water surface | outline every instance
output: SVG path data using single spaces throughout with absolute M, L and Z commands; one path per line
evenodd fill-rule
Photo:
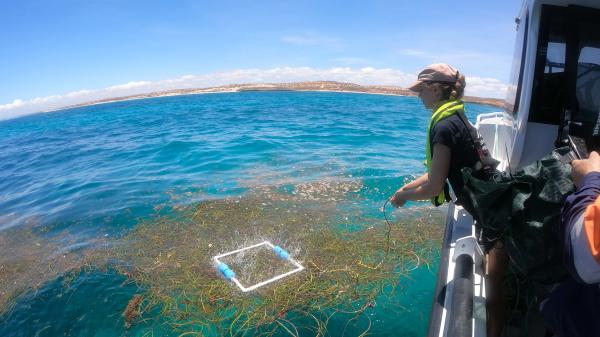
M 268 185 L 283 193 L 300 192 L 323 198 L 330 185 L 343 183 L 358 184 L 359 203 L 336 200 L 343 216 L 344 207 L 365 216 L 381 217 L 380 207 L 385 199 L 407 179 L 423 172 L 423 164 L 426 126 L 430 115 L 418 98 L 361 94 L 312 92 L 245 92 L 167 97 L 111 103 L 41 114 L 0 122 L 0 244 L 3 264 L 30 266 L 53 263 L 66 270 L 84 260 L 80 257 L 69 260 L 72 252 L 82 252 L 111 238 L 120 238 L 141 222 L 185 205 L 243 195 Z M 7 336 L 95 335 L 100 336 L 141 335 L 148 330 L 124 330 L 121 312 L 132 294 L 140 290 L 130 284 L 123 285 L 123 276 L 111 271 L 92 271 L 70 279 L 65 289 L 65 275 L 41 275 L 28 271 L 20 276 L 42 282 L 40 290 L 21 295 L 12 309 L 0 316 L 0 335 Z M 387 317 L 381 312 L 376 315 L 380 321 L 374 332 L 384 334 L 400 330 L 407 336 L 425 334 L 437 267 L 434 262 L 430 267 L 422 266 L 402 283 L 405 290 L 400 297 L 392 299 L 406 308 L 404 315 Z M 489 106 L 466 104 L 471 121 L 477 114 L 498 110 Z M 428 206 L 423 203 L 410 203 L 404 212 L 427 212 Z M 338 328 L 333 323 L 331 335 Z M 69 262 L 56 262 L 62 258 Z

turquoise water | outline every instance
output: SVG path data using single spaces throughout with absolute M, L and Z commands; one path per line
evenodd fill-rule
M 422 161 L 426 126 L 429 115 L 417 98 L 360 94 L 304 92 L 246 92 L 167 97 L 111 103 L 36 115 L 0 122 L 0 238 L 25 228 L 35 234 L 36 247 L 49 247 L 45 257 L 50 261 L 67 252 L 84 250 L 98 238 L 119 237 L 141 221 L 169 207 L 244 194 L 255 186 L 270 185 L 282 186 L 339 179 L 361 181 L 364 202 L 360 206 L 363 213 L 380 217 L 380 205 L 406 178 L 423 171 Z M 130 285 L 122 286 L 122 276 L 109 272 L 89 271 L 70 281 L 66 292 L 64 276 L 52 276 L 42 282 L 38 292 L 21 295 L 12 309 L 0 316 L 0 336 L 31 336 L 80 335 L 119 336 L 124 334 L 121 312 L 137 288 Z M 408 310 L 402 317 L 387 317 L 387 322 L 380 322 L 380 335 L 400 330 L 408 336 L 425 334 L 435 279 L 435 264 L 431 269 L 419 268 L 403 284 L 406 290 L 397 301 Z M 34 249 L 0 245 L 0 254 L 14 262 Z M 499 109 L 481 105 L 467 104 L 469 118 Z M 39 244 L 38 240 L 59 234 L 62 239 L 50 245 Z M 420 203 L 411 203 L 409 207 L 428 207 Z

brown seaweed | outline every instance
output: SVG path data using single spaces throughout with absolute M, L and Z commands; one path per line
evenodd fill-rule
M 142 299 L 142 295 L 137 294 L 132 297 L 128 303 L 126 308 L 123 313 L 124 321 L 125 319 L 125 329 L 129 329 L 133 323 L 133 322 L 140 314 L 140 306 Z

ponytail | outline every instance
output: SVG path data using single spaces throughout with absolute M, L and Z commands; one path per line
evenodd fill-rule
M 457 72 L 457 79 L 451 89 L 450 96 L 451 99 L 460 99 L 463 97 L 464 91 L 465 86 L 466 88 L 466 83 L 465 76 Z

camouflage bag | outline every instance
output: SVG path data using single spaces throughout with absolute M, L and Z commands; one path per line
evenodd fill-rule
M 482 229 L 484 241 L 502 240 L 510 257 L 512 266 L 521 274 L 532 281 L 548 284 L 562 280 L 567 274 L 562 262 L 562 253 L 563 247 L 559 231 L 561 210 L 565 197 L 574 191 L 570 164 L 564 160 L 569 148 L 559 148 L 547 156 L 514 172 L 498 172 L 488 180 L 481 180 L 473 176 L 472 170 L 465 167 L 462 172 L 465 185 L 461 198 L 465 207 L 477 220 L 477 225 Z

